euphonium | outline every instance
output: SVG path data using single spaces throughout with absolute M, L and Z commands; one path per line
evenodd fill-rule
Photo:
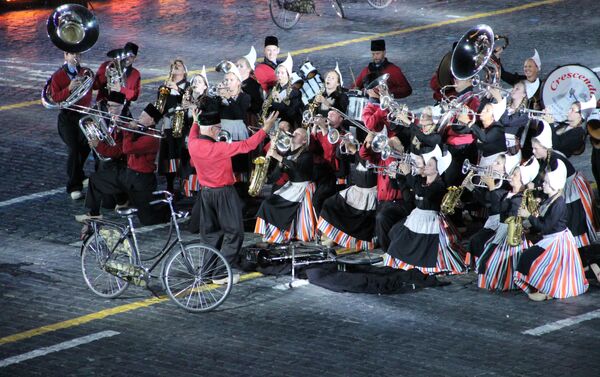
M 250 181 L 248 190 L 248 194 L 253 197 L 255 197 L 259 195 L 265 183 L 267 178 L 267 174 L 270 162 L 270 156 L 259 156 L 252 161 L 255 166 L 251 173 Z M 272 146 L 273 148 L 279 137 L 281 131 L 278 127 L 274 136 L 271 140 Z
M 95 115 L 87 115 L 80 118 L 79 123 L 79 127 L 84 135 L 88 141 L 95 139 L 106 143 L 111 146 L 115 146 L 116 142 L 111 135 L 109 130 L 106 125 L 103 118 L 99 117 Z M 102 155 L 94 148 L 92 148 L 99 160 L 104 161 L 109 161 L 112 159 L 110 157 L 106 157 Z
M 172 76 L 175 65 L 175 63 L 172 63 L 170 69 L 169 75 L 163 84 L 159 87 L 156 101 L 155 102 L 155 107 L 163 114 L 166 103 L 168 97 L 170 93 L 170 89 L 167 87 L 167 83 L 172 80 Z
M 523 218 L 519 216 L 511 216 L 504 221 L 508 225 L 507 234 L 507 241 L 508 245 L 513 246 L 517 246 L 522 243 L 523 233 Z M 523 193 L 520 209 L 526 209 L 533 214 L 539 211 L 538 204 L 533 195 L 533 189 L 526 189 Z

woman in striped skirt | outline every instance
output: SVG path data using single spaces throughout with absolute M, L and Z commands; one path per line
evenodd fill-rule
M 458 235 L 453 225 L 440 211 L 441 200 L 446 192 L 446 187 L 440 176 L 450 165 L 452 158 L 450 154 L 442 155 L 441 149 L 437 145 L 433 151 L 422 155 L 425 163 L 421 176 L 406 176 L 406 183 L 414 189 L 416 207 L 405 220 L 394 225 L 389 234 L 391 241 L 384 259 L 385 265 L 392 267 L 406 270 L 415 268 L 426 274 L 444 273 L 457 274 L 465 272 L 466 268 L 464 263 L 465 253 L 458 241 Z M 408 174 L 409 170 L 406 165 L 400 164 L 402 174 Z
M 348 248 L 369 250 L 374 248 L 374 240 L 377 199 L 377 174 L 372 170 L 367 169 L 366 162 L 359 158 L 357 146 L 345 139 L 344 146 L 357 162 L 356 168 L 351 173 L 352 186 L 325 200 L 318 219 L 317 227 L 328 240 L 322 243 L 331 245 L 335 244 Z
M 278 161 L 281 165 L 282 170 L 288 173 L 290 179 L 283 186 L 262 202 L 257 214 L 257 219 L 254 233 L 262 234 L 264 242 L 275 243 L 281 243 L 288 242 L 295 238 L 302 241 L 309 241 L 314 239 L 316 227 L 316 216 L 312 202 L 315 186 L 312 181 L 313 163 L 313 154 L 307 149 L 308 137 L 305 129 L 299 128 L 294 131 L 290 151 L 282 157 L 273 146 L 267 155 Z
M 563 196 L 567 206 L 567 226 L 576 240 L 577 246 L 579 248 L 586 246 L 597 240 L 596 233 L 596 227 L 594 223 L 593 207 L 593 195 L 590 184 L 580 172 L 576 171 L 574 167 L 564 154 L 556 150 L 553 150 L 552 133 L 551 127 L 545 121 L 540 123 L 541 131 L 538 136 L 534 137 L 532 141 L 533 153 L 540 162 L 540 171 L 542 172 L 546 169 L 549 162 L 558 159 L 562 161 L 566 168 L 567 176 L 563 192 Z M 537 179 L 538 186 L 541 183 L 543 174 L 540 174 Z
M 534 229 L 539 230 L 543 238 L 533 246 L 525 250 L 520 257 L 514 279 L 516 285 L 528 293 L 530 300 L 541 301 L 553 298 L 565 298 L 580 295 L 588 289 L 588 283 L 585 277 L 576 242 L 571 232 L 567 227 L 567 205 L 563 196 L 562 191 L 567 179 L 567 170 L 562 160 L 556 159 L 551 161 L 544 178 L 543 190 L 549 197 L 541 204 L 539 214 L 529 214 L 526 209 L 520 207 L 518 215 L 528 219 Z
M 524 164 L 515 168 L 510 176 L 510 182 L 511 190 L 504 193 L 499 204 L 499 219 L 494 235 L 486 242 L 482 255 L 477 259 L 478 287 L 490 290 L 506 291 L 517 289 L 513 279 L 519 255 L 527 248 L 532 245 L 525 237 L 523 232 L 521 236 L 521 242 L 515 246 L 511 246 L 508 242 L 508 225 L 506 219 L 517 216 L 519 207 L 522 205 L 523 193 L 527 185 L 537 176 L 539 169 L 539 164 L 535 158 L 531 158 Z

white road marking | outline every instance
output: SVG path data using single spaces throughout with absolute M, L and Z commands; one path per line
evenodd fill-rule
M 594 71 L 595 72 L 600 72 L 600 67 L 596 67 L 591 69 Z
M 454 15 L 448 14 L 450 15 L 446 15 L 446 17 L 450 18 L 454 18 L 456 19 L 461 18 L 464 16 Z
M 112 330 L 108 330 L 63 342 L 52 346 L 40 348 L 23 354 L 0 360 L 0 368 L 15 364 L 52 353 L 76 347 L 88 343 L 104 338 L 119 335 L 120 333 Z
M 0 208 L 24 202 L 30 200 L 37 199 L 57 194 L 58 193 L 65 192 L 65 188 L 59 188 L 55 189 L 19 197 L 0 202 Z
M 522 332 L 522 334 L 529 335 L 538 336 L 542 335 L 568 327 L 586 321 L 600 318 L 600 309 L 580 315 L 571 317 L 565 319 L 550 323 L 531 329 Z

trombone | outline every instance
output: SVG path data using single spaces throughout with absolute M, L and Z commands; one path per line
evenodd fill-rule
M 371 149 L 376 153 L 381 153 L 389 147 L 388 142 L 389 141 L 385 127 L 381 132 L 376 132 L 369 129 L 361 123 L 351 118 L 347 115 L 335 107 L 331 107 L 330 110 L 337 112 L 341 117 L 348 121 L 353 125 L 367 133 L 375 133 L 375 137 L 374 137 L 371 145 Z

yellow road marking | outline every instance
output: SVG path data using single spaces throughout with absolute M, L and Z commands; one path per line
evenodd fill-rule
M 107 317 L 151 306 L 169 300 L 169 297 L 163 295 L 157 298 L 155 297 L 103 310 L 53 324 L 43 326 L 15 334 L 0 338 L 0 345 L 11 343 L 55 331 L 85 324 L 92 321 L 103 319 Z M 254 279 L 263 276 L 261 273 L 255 272 L 240 276 L 240 281 L 244 281 Z
M 387 32 L 379 33 L 357 38 L 331 43 L 303 49 L 291 51 L 290 54 L 293 56 L 344 46 L 357 43 L 365 42 L 373 39 L 400 35 L 413 32 L 435 28 L 477 19 L 506 14 L 529 9 L 545 5 L 553 4 L 565 1 L 566 0 L 544 0 L 513 7 L 475 14 L 459 18 L 418 26 Z M 0 111 L 4 111 L 28 106 L 37 104 L 41 104 L 41 100 L 35 100 L 0 106 Z M 142 84 L 161 82 L 167 80 L 167 75 L 140 80 Z M 195 74 L 200 73 L 200 70 L 189 71 L 188 74 Z M 214 68 L 209 68 L 206 72 L 215 72 Z M 280 58 L 288 55 L 281 53 Z M 261 59 L 256 60 L 261 62 Z

